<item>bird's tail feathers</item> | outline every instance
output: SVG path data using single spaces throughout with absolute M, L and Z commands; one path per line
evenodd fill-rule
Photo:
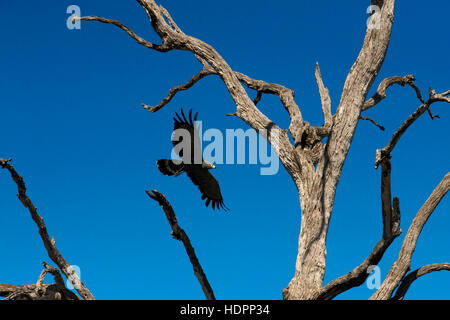
M 157 161 L 158 168 L 161 173 L 168 176 L 177 175 L 183 172 L 184 168 L 184 167 L 183 163 L 177 164 L 171 160 L 167 159 L 161 159 Z

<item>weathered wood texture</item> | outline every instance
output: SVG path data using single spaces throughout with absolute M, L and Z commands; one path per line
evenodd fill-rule
M 228 115 L 237 116 L 258 132 L 267 132 L 266 137 L 295 184 L 299 195 L 301 225 L 299 232 L 297 257 L 293 277 L 283 292 L 284 299 L 331 299 L 343 292 L 361 284 L 367 279 L 370 268 L 381 260 L 385 251 L 401 232 L 399 199 L 391 196 L 391 160 L 393 149 L 406 130 L 423 114 L 427 111 L 432 120 L 438 116 L 431 114 L 430 105 L 436 102 L 450 102 L 450 91 L 438 94 L 430 88 L 428 100 L 424 100 L 413 75 L 389 77 L 381 82 L 375 95 L 366 101 L 367 95 L 381 68 L 389 45 L 394 18 L 395 0 L 373 0 L 369 3 L 381 9 L 373 12 L 371 17 L 377 21 L 376 26 L 368 25 L 359 55 L 348 73 L 335 114 L 331 113 L 331 100 L 317 63 L 315 74 L 321 101 L 324 120 L 322 126 L 312 126 L 304 120 L 300 109 L 295 100 L 294 91 L 279 84 L 254 79 L 231 68 L 220 54 L 211 45 L 184 33 L 166 9 L 151 0 L 137 0 L 148 15 L 152 28 L 161 39 L 161 44 L 151 43 L 139 36 L 119 21 L 95 16 L 73 17 L 74 20 L 95 21 L 115 25 L 144 47 L 161 52 L 180 50 L 192 53 L 202 66 L 202 70 L 185 83 L 171 89 L 166 97 L 154 106 L 143 104 L 144 108 L 156 112 L 167 105 L 179 92 L 189 89 L 202 79 L 210 75 L 220 76 L 235 104 L 236 111 Z M 360 114 L 386 99 L 386 90 L 394 84 L 412 86 L 421 105 L 395 132 L 387 146 L 376 153 L 376 167 L 381 166 L 381 215 L 383 219 L 382 237 L 365 260 L 350 272 L 324 285 L 323 281 L 326 267 L 326 241 L 338 184 L 359 120 L 367 120 L 384 130 L 376 121 Z M 402 298 L 413 280 L 425 272 L 436 271 L 438 267 L 419 270 L 416 274 L 405 278 L 420 231 L 431 213 L 448 190 L 449 178 L 447 174 L 419 212 L 407 233 L 399 256 L 379 290 L 373 295 L 371 299 L 390 299 L 400 284 L 401 291 L 397 297 Z M 282 129 L 256 107 L 263 94 L 276 94 L 290 119 L 288 129 Z M 159 202 L 167 214 L 170 204 L 166 203 L 154 193 L 149 195 Z M 244 87 L 257 91 L 254 100 L 250 98 Z M 53 255 L 56 261 L 62 262 L 57 255 Z M 33 215 L 33 209 L 24 198 Z M 43 241 L 48 245 L 44 232 Z M 49 245 L 49 253 L 55 250 Z M 86 299 L 90 294 L 83 292 Z
M 436 101 L 450 102 L 449 92 L 438 94 L 431 90 L 429 99 L 424 101 L 413 75 L 389 77 L 381 82 L 375 95 L 366 102 L 366 97 L 383 63 L 389 45 L 394 17 L 395 0 L 372 0 L 370 4 L 378 7 L 380 11 L 374 11 L 371 18 L 376 19 L 377 26 L 368 25 L 361 50 L 347 76 L 336 113 L 332 115 L 330 95 L 323 82 L 321 71 L 317 63 L 315 74 L 322 104 L 324 122 L 323 126 L 312 126 L 304 119 L 295 99 L 294 91 L 281 85 L 255 79 L 231 69 L 223 57 L 210 45 L 183 32 L 166 9 L 151 0 L 138 0 L 150 19 L 152 27 L 161 39 L 161 44 L 152 44 L 141 38 L 120 22 L 95 16 L 75 17 L 74 20 L 96 21 L 116 25 L 145 47 L 159 51 L 181 50 L 191 52 L 204 68 L 184 84 L 172 88 L 164 99 L 155 106 L 143 104 L 146 109 L 155 112 L 166 106 L 177 93 L 190 88 L 206 76 L 217 75 L 222 79 L 236 106 L 236 112 L 227 115 L 237 116 L 256 131 L 265 129 L 269 131 L 267 138 L 279 157 L 282 164 L 290 175 L 298 190 L 301 213 L 301 223 L 294 276 L 283 292 L 284 299 L 331 299 L 340 293 L 363 283 L 367 278 L 369 268 L 380 261 L 385 251 L 400 233 L 400 211 L 398 198 L 392 198 L 390 185 L 391 155 L 393 148 L 406 129 L 427 110 L 433 120 L 429 106 Z M 422 105 L 399 129 L 385 148 L 377 151 L 376 167 L 381 164 L 381 212 L 383 219 L 383 235 L 369 256 L 354 270 L 324 286 L 323 282 L 325 270 L 326 242 L 336 191 L 344 164 L 359 120 L 368 120 L 383 129 L 375 120 L 362 116 L 361 112 L 372 108 L 386 97 L 386 89 L 395 84 L 412 87 Z M 287 130 L 279 127 L 256 107 L 263 94 L 277 95 L 291 120 Z M 383 287 L 398 287 L 403 274 L 389 277 Z M 256 96 L 252 101 L 243 86 L 256 91 Z M 393 293 L 391 289 L 388 294 L 378 293 L 375 297 L 386 299 Z
M 41 238 L 50 258 L 51 258 L 73 285 L 82 298 L 88 300 L 93 300 L 94 297 L 78 276 L 74 270 L 55 246 L 55 241 L 49 237 L 46 226 L 42 217 L 38 214 L 37 209 L 26 193 L 27 189 L 24 180 L 10 163 L 11 159 L 6 160 L 4 159 L 0 159 L 0 167 L 9 171 L 14 182 L 16 183 L 18 190 L 17 196 L 24 206 L 29 212 L 38 229 Z

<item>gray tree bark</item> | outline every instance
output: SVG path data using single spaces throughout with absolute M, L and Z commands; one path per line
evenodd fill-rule
M 434 101 L 450 102 L 449 91 L 439 94 L 430 89 L 429 99 L 424 101 L 413 75 L 391 77 L 382 81 L 375 96 L 366 101 L 366 97 L 382 66 L 389 45 L 394 17 L 395 0 L 373 0 L 369 3 L 377 8 L 371 16 L 373 24 L 368 25 L 363 44 L 358 57 L 348 73 L 336 113 L 332 116 L 330 95 L 322 80 L 320 69 L 317 64 L 315 74 L 322 103 L 325 124 L 319 127 L 311 126 L 304 120 L 294 97 L 294 91 L 281 85 L 254 79 L 231 69 L 225 60 L 212 46 L 183 32 L 165 8 L 159 6 L 152 0 L 138 0 L 150 19 L 152 27 L 161 39 L 161 44 L 153 44 L 138 36 L 121 22 L 96 16 L 74 17 L 74 20 L 95 21 L 115 25 L 126 32 L 141 45 L 162 52 L 181 50 L 191 52 L 203 66 L 202 71 L 194 76 L 186 83 L 172 88 L 167 96 L 155 106 L 143 104 L 146 109 L 155 112 L 166 106 L 177 93 L 188 89 L 206 76 L 217 75 L 222 79 L 236 106 L 236 112 L 228 115 L 237 116 L 256 131 L 268 130 L 267 139 L 277 153 L 282 163 L 298 189 L 301 217 L 297 257 L 294 276 L 283 292 L 284 299 L 329 299 L 364 282 L 368 275 L 367 270 L 381 260 L 385 251 L 400 233 L 400 211 L 398 198 L 392 199 L 390 183 L 391 153 L 399 138 L 416 119 L 426 111 L 434 118 L 429 108 Z M 381 189 L 383 225 L 383 236 L 366 260 L 349 273 L 332 281 L 328 285 L 323 284 L 326 265 L 326 242 L 336 191 L 344 165 L 359 119 L 369 120 L 380 128 L 384 129 L 373 120 L 360 114 L 364 111 L 370 109 L 386 97 L 386 89 L 394 84 L 412 86 L 422 104 L 405 122 L 394 135 L 390 143 L 383 150 L 377 150 L 376 166 L 381 165 Z M 389 299 L 404 277 L 408 268 L 416 237 L 420 232 L 422 223 L 413 223 L 402 248 L 401 255 L 380 289 L 374 294 L 373 299 Z M 287 130 L 280 128 L 256 107 L 263 93 L 277 95 L 290 117 L 290 124 Z M 447 176 L 431 197 L 432 204 L 426 203 L 425 208 L 417 214 L 422 217 L 431 213 L 448 189 Z M 256 91 L 256 96 L 252 101 L 243 86 Z M 294 142 L 290 143 L 289 134 Z
M 320 67 L 316 65 L 315 75 L 322 104 L 324 119 L 322 126 L 312 126 L 304 119 L 295 99 L 294 91 L 281 85 L 255 79 L 231 69 L 225 60 L 212 46 L 183 32 L 166 9 L 151 0 L 137 0 L 147 14 L 153 29 L 161 39 L 161 44 L 151 43 L 136 34 L 129 28 L 118 21 L 97 16 L 73 17 L 73 20 L 96 21 L 114 25 L 124 31 L 139 44 L 147 48 L 161 52 L 180 50 L 192 53 L 202 66 L 202 70 L 185 83 L 171 89 L 166 97 L 155 106 L 143 104 L 144 108 L 156 112 L 167 105 L 176 94 L 190 88 L 205 77 L 215 75 L 220 77 L 236 105 L 236 112 L 228 115 L 238 117 L 252 128 L 264 135 L 277 153 L 279 159 L 297 187 L 299 198 L 301 225 L 299 230 L 298 249 L 294 276 L 283 291 L 283 299 L 332 299 L 341 293 L 361 284 L 367 279 L 369 269 L 379 263 L 388 247 L 401 234 L 400 223 L 400 206 L 398 198 L 392 198 L 391 185 L 391 156 L 396 144 L 408 128 L 426 111 L 432 119 L 439 117 L 431 113 L 430 106 L 436 102 L 450 102 L 450 91 L 439 94 L 430 88 L 428 100 L 424 100 L 413 75 L 395 76 L 382 80 L 375 95 L 366 101 L 367 95 L 381 69 L 389 45 L 394 18 L 395 0 L 373 0 L 369 3 L 380 10 L 372 12 L 371 19 L 375 23 L 368 26 L 360 53 L 348 73 L 336 112 L 332 115 L 330 95 L 323 82 Z M 369 120 L 383 130 L 375 120 L 362 116 L 362 112 L 375 106 L 386 97 L 386 89 L 395 84 L 412 86 L 421 105 L 397 130 L 386 147 L 377 151 L 375 166 L 381 168 L 381 214 L 383 218 L 382 237 L 365 260 L 350 272 L 324 285 L 324 276 L 326 268 L 326 242 L 338 184 L 359 120 Z M 448 263 L 425 266 L 408 275 L 412 255 L 422 228 L 438 204 L 450 188 L 450 174 L 447 174 L 433 192 L 420 210 L 409 228 L 398 257 L 381 286 L 370 299 L 402 299 L 413 281 L 424 274 L 434 271 L 449 270 Z M 291 120 L 287 129 L 282 129 L 259 110 L 257 106 L 263 94 L 277 95 Z M 208 298 L 215 298 L 189 242 L 185 240 L 186 249 L 193 263 L 196 274 Z M 71 276 L 67 270 L 65 261 L 41 229 L 40 231 L 50 255 L 66 275 Z M 156 193 L 149 195 L 161 204 L 174 231 L 179 230 L 173 211 L 164 196 Z M 34 207 L 24 193 L 20 193 L 22 202 L 37 220 L 38 216 Z M 93 298 L 83 283 L 78 292 L 85 299 Z M 256 96 L 252 101 L 244 87 L 256 91 Z M 8 161 L 3 160 L 2 166 L 8 169 Z

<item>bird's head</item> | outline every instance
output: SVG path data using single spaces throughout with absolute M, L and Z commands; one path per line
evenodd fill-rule
M 202 166 L 202 168 L 209 169 L 214 169 L 216 168 L 214 164 L 211 163 L 206 161 L 203 161 Z

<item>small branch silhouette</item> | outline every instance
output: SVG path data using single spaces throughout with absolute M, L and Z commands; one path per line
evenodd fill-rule
M 64 258 L 56 247 L 54 238 L 50 239 L 46 226 L 42 217 L 38 213 L 36 208 L 26 193 L 26 186 L 22 176 L 19 175 L 15 169 L 10 163 L 13 159 L 0 159 L 0 167 L 9 171 L 14 182 L 16 183 L 18 190 L 17 196 L 24 206 L 30 213 L 33 220 L 37 226 L 42 240 L 50 258 L 54 262 L 73 285 L 82 298 L 88 300 L 94 300 L 95 298 L 89 290 L 84 284 L 68 262 Z
M 172 207 L 163 194 L 154 189 L 153 188 L 152 192 L 146 191 L 147 195 L 151 198 L 159 203 L 166 215 L 168 221 L 172 229 L 172 234 L 173 238 L 182 242 L 185 248 L 187 254 L 193 267 L 196 276 L 200 284 L 205 295 L 208 300 L 216 300 L 212 289 L 203 270 L 192 246 L 189 238 L 183 229 L 178 225 L 177 218 L 174 211 Z

